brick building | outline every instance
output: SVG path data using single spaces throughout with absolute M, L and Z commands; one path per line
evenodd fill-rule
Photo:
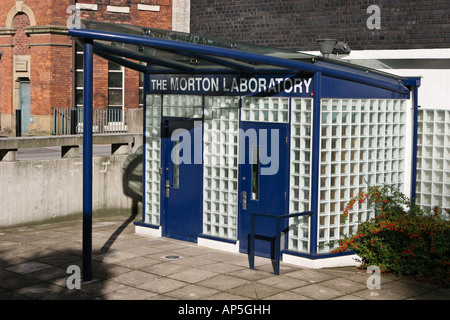
M 7 133 L 14 132 L 16 126 L 15 111 L 21 109 L 22 123 L 22 133 L 51 133 L 53 125 L 53 114 L 52 107 L 82 107 L 82 52 L 68 35 L 68 25 L 78 11 L 82 19 L 130 24 L 165 29 L 177 28 L 182 30 L 185 24 L 182 18 L 186 9 L 183 0 L 20 0 L 3 0 L 0 10 L 0 130 Z M 139 107 L 142 102 L 140 95 L 140 78 L 139 73 L 108 62 L 100 57 L 96 57 L 95 90 L 94 104 L 96 108 L 122 110 Z

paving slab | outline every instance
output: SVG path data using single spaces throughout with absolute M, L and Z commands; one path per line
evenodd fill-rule
M 194 243 L 135 234 L 133 223 L 123 225 L 129 216 L 125 215 L 94 217 L 92 271 L 94 280 L 81 283 L 81 288 L 70 290 L 67 286 L 68 275 L 67 268 L 73 265 L 82 267 L 82 224 L 80 219 L 55 223 L 37 224 L 24 227 L 5 228 L 0 230 L 0 299 L 13 300 L 69 299 L 74 300 L 209 300 L 282 300 L 286 301 L 303 300 L 450 300 L 450 288 L 435 284 L 416 282 L 412 277 L 400 277 L 389 274 L 381 274 L 381 288 L 372 290 L 367 287 L 368 273 L 355 267 L 341 268 L 311 269 L 281 262 L 279 275 L 275 275 L 272 262 L 264 258 L 256 257 L 254 270 L 250 270 L 248 255 L 222 251 L 198 246 Z

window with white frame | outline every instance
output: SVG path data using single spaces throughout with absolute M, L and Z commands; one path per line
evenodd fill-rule
M 83 106 L 83 95 L 84 75 L 83 70 L 84 62 L 83 57 L 84 59 L 83 51 L 81 47 L 77 46 L 75 64 L 76 62 L 75 70 L 76 68 L 76 76 L 75 80 L 76 84 L 76 99 L 75 104 L 76 108 L 82 108 Z
M 125 77 L 124 67 L 109 60 L 108 65 L 108 122 L 123 122 L 124 94 L 124 88 L 125 82 L 124 75 Z
M 143 108 L 144 104 L 144 73 L 140 72 L 139 75 L 139 107 L 142 108 Z

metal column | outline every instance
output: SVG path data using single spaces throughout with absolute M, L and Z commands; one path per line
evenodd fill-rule
M 93 45 L 92 40 L 86 40 L 84 44 L 84 112 L 83 135 L 83 240 L 83 281 L 92 281 L 92 171 L 93 167 L 92 160 L 93 148 L 92 144 L 93 108 Z
M 321 72 L 317 72 L 314 76 L 314 95 L 313 114 L 312 137 L 312 157 L 311 180 L 311 192 L 310 196 L 311 202 L 310 209 L 313 213 L 310 220 L 310 254 L 317 254 L 318 236 L 319 203 L 320 183 L 319 185 L 320 162 L 320 152 L 321 116 Z
M 413 136 L 412 146 L 413 146 L 412 162 L 411 183 L 411 194 L 410 196 L 413 203 L 417 202 L 416 201 L 417 175 L 417 160 L 418 126 L 418 87 L 414 86 L 412 90 L 413 92 Z

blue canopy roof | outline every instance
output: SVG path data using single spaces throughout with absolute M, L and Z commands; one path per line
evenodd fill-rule
M 82 20 L 80 29 L 70 29 L 69 34 L 81 43 L 88 40 L 93 42 L 94 53 L 104 58 L 129 68 L 151 74 L 268 74 L 291 74 L 298 73 L 311 74 L 320 73 L 326 76 L 365 84 L 403 94 L 409 94 L 408 85 L 417 85 L 410 79 L 336 60 L 288 50 L 245 44 L 222 39 L 211 38 L 185 33 L 128 25 Z

